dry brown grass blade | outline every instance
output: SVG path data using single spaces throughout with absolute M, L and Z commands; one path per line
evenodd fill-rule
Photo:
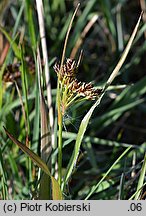
M 62 56 L 61 62 L 60 69 L 62 68 L 65 57 L 66 49 L 69 36 L 73 21 L 77 12 L 80 5 L 80 3 L 79 3 L 76 8 L 74 12 L 71 20 L 69 25 L 68 30 L 66 34 L 64 45 Z
M 143 22 L 146 23 L 146 1 L 144 0 L 140 0 L 140 2 L 141 10 L 144 11 L 143 18 Z M 146 40 L 146 30 L 144 33 L 145 38 Z
M 4 44 L 2 40 L 3 35 L 0 33 L 0 66 L 3 64 L 8 52 L 10 46 L 8 42 L 5 43 L 5 46 Z M 2 46 L 4 45 L 4 47 Z
M 43 91 L 41 85 L 41 76 L 42 72 L 40 55 L 38 50 L 37 64 L 38 68 L 38 77 L 40 97 L 40 107 L 41 129 L 41 147 L 40 145 L 41 156 L 42 160 L 50 167 L 51 165 L 48 161 L 48 159 L 51 153 L 52 148 L 51 141 L 51 132 L 49 126 L 49 121 L 47 108 L 43 93 Z M 51 190 L 51 182 L 49 176 L 44 173 L 41 178 L 40 185 L 39 195 L 39 199 L 48 199 L 50 198 Z
M 49 120 L 47 107 L 44 96 L 43 91 L 41 85 L 41 79 L 42 71 L 40 55 L 39 50 L 38 51 L 37 63 L 38 69 L 37 67 L 38 77 L 39 86 L 40 108 L 41 128 L 41 157 L 46 163 L 47 161 L 52 149 L 51 142 L 51 133 L 49 124 Z
M 48 167 L 42 159 L 30 149 L 25 145 L 16 139 L 15 139 L 13 135 L 9 133 L 7 129 L 4 126 L 4 129 L 9 138 L 26 154 L 38 167 L 42 169 L 45 173 L 46 174 L 51 178 L 52 186 L 52 196 L 53 200 L 61 200 L 62 198 L 62 194 L 58 183 L 52 175 L 51 177 L 51 174 L 48 168 Z M 46 186 L 45 184 L 44 189 L 46 189 L 47 184 Z
M 87 34 L 91 28 L 97 20 L 98 19 L 98 15 L 94 15 L 90 21 L 88 22 L 83 31 L 81 34 L 81 35 L 78 39 L 73 49 L 72 50 L 70 57 L 72 59 L 74 59 L 76 55 L 76 53 L 77 53 Z
M 47 95 L 47 101 L 49 112 L 49 118 L 51 131 L 52 137 L 52 146 L 54 142 L 54 135 L 53 131 L 54 123 L 53 109 L 52 104 L 51 87 L 50 75 L 49 66 L 48 55 L 46 39 L 45 30 L 44 19 L 44 15 L 43 4 L 42 0 L 36 1 L 37 9 L 39 25 L 39 28 L 41 40 L 42 49 L 44 65 L 45 65 L 45 77 L 46 81 Z

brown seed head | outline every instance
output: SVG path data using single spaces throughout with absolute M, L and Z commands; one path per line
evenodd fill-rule
M 59 74 L 60 76 L 61 81 L 64 77 L 74 77 L 75 75 L 76 69 L 77 69 L 75 60 L 74 60 L 67 58 L 66 61 L 65 65 L 64 63 L 61 69 L 60 70 L 60 66 L 59 63 L 56 63 L 53 68 L 54 68 L 54 69 L 58 76 Z
M 91 83 L 92 82 L 88 83 L 78 81 L 75 77 L 77 69 L 76 63 L 75 60 L 74 60 L 67 58 L 65 64 L 64 63 L 61 70 L 60 67 L 60 66 L 57 62 L 54 66 L 54 69 L 57 74 L 58 75 L 61 82 L 62 82 L 63 79 L 63 84 L 66 86 L 68 86 L 69 91 L 91 100 L 94 100 L 99 97 L 102 92 L 102 89 L 95 89 Z

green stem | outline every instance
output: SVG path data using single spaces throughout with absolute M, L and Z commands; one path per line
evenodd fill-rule
M 30 127 L 29 116 L 28 99 L 28 82 L 26 72 L 26 67 L 24 59 L 24 51 L 22 47 L 21 48 L 21 64 L 22 62 L 21 70 L 22 86 L 23 94 L 25 99 L 24 110 L 24 118 L 26 134 L 27 139 L 26 144 L 29 149 L 30 147 L 30 143 L 29 139 L 30 133 Z M 32 163 L 29 157 L 27 160 L 28 174 L 29 180 L 32 181 Z
M 61 96 L 61 91 L 60 93 L 61 89 L 59 88 L 61 88 L 59 84 L 59 79 L 58 77 L 57 92 L 57 101 L 58 117 L 58 124 L 59 128 L 58 143 L 58 182 L 61 187 L 62 173 L 62 135 L 63 121 L 63 117 L 61 107 L 61 101 L 62 97 Z
M 60 111 L 59 123 L 58 121 L 59 125 L 59 133 L 58 148 L 58 181 L 60 186 L 61 186 L 62 174 L 62 135 L 63 121 L 63 117 L 61 112 Z

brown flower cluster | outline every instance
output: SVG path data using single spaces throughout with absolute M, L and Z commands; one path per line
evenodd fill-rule
M 69 59 L 70 58 L 66 59 L 66 63 L 62 66 L 62 68 L 60 71 L 60 66 L 57 62 L 54 66 L 54 69 L 58 76 L 59 74 L 61 79 L 62 80 L 65 76 L 68 77 L 75 77 L 75 72 L 77 68 L 75 60 Z
M 69 88 L 73 93 L 77 93 L 79 95 L 83 97 L 86 97 L 87 99 L 94 100 L 100 95 L 102 90 L 100 89 L 95 89 L 91 83 L 80 82 L 76 79 L 74 79 L 69 86 Z
M 57 74 L 58 75 L 61 82 L 66 86 L 67 86 L 70 91 L 79 96 L 81 96 L 91 100 L 96 100 L 94 99 L 98 98 L 102 91 L 102 89 L 95 89 L 91 83 L 87 83 L 78 81 L 76 77 L 76 73 L 78 68 L 77 67 L 75 60 L 74 60 L 67 58 L 65 65 L 64 63 L 63 65 L 61 69 L 60 70 L 60 66 L 57 62 L 54 66 L 54 69 Z
M 21 77 L 21 73 L 20 69 L 21 63 L 15 63 L 7 65 L 4 71 L 3 76 L 2 78 L 4 82 L 14 82 L 14 80 L 16 81 Z M 35 73 L 35 63 L 33 59 L 31 57 L 27 56 L 25 59 L 25 61 L 29 70 L 30 75 L 31 74 Z M 41 62 L 41 63 L 43 67 L 43 62 Z
M 10 64 L 6 67 L 6 68 L 3 75 L 3 81 L 6 82 L 12 82 L 17 79 L 17 78 L 21 76 L 20 70 L 19 69 L 20 65 L 18 64 L 12 64 L 14 65 Z

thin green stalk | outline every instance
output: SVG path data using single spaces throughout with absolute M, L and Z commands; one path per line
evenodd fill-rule
M 58 142 L 58 179 L 59 185 L 61 185 L 62 173 L 62 137 L 63 121 L 63 117 L 61 109 L 61 95 L 60 88 L 59 79 L 58 77 L 57 92 L 57 98 L 58 114 L 58 125 L 59 129 Z
M 135 197 L 135 201 L 136 200 L 140 199 L 141 190 L 139 190 L 143 187 L 144 179 L 145 181 L 146 169 L 146 155 L 145 153 L 144 160 L 141 170 L 139 179 L 138 183 L 137 188 L 138 193 L 136 193 Z
M 1 191 L 3 199 L 5 199 L 5 200 L 9 198 L 8 190 L 7 181 L 6 171 L 4 165 L 3 156 L 2 155 L 2 151 L 0 147 L 0 172 L 2 176 L 1 179 L 1 188 L 2 186 Z
M 134 39 L 138 30 L 139 25 L 143 14 L 143 12 L 141 12 L 141 13 L 138 20 L 136 25 L 129 40 L 125 49 L 118 63 L 114 69 L 112 73 L 107 81 L 105 88 L 106 91 L 107 89 L 111 84 L 113 80 L 114 80 L 122 66 L 125 61 L 126 58 L 132 45 Z
M 30 128 L 29 117 L 28 102 L 28 94 L 27 96 L 28 85 L 26 73 L 26 66 L 24 60 L 23 49 L 21 49 L 21 56 L 22 70 L 21 68 L 22 72 L 22 86 L 23 92 L 25 99 L 25 109 L 26 115 L 27 119 L 26 117 L 27 122 L 26 126 L 27 126 L 26 130 L 28 137 L 30 133 Z
M 21 55 L 22 69 L 21 67 L 22 73 L 22 77 L 21 75 L 22 81 L 22 86 L 23 92 L 25 99 L 25 105 L 26 119 L 27 123 L 26 121 L 26 130 L 27 142 L 26 140 L 27 147 L 31 148 L 30 147 L 29 137 L 30 133 L 30 128 L 29 115 L 28 102 L 28 98 L 27 94 L 28 86 L 26 72 L 26 68 L 24 60 L 23 50 L 21 47 Z M 30 181 L 32 181 L 32 164 L 30 159 L 29 157 L 27 162 L 28 166 L 28 172 Z
M 37 148 L 39 145 L 39 133 L 40 117 L 39 119 L 40 115 L 40 98 L 38 97 L 39 93 L 38 80 L 38 74 L 36 73 L 36 77 L 34 89 L 35 101 L 35 112 L 33 124 L 33 139 L 32 137 L 33 143 L 33 148 L 36 149 L 37 149 Z M 35 64 L 36 71 L 37 71 L 37 61 L 36 56 L 34 51 L 33 53 Z
M 25 10 L 27 22 L 28 26 L 29 34 L 33 50 L 34 49 L 36 48 L 36 38 L 35 27 L 33 18 L 34 16 L 32 8 L 34 8 L 31 6 L 33 6 L 30 0 L 26 0 L 25 3 Z
M 58 91 L 59 85 L 59 81 L 58 79 L 57 89 L 56 98 L 55 109 L 55 113 L 54 117 L 55 115 L 54 124 L 54 143 L 52 145 L 53 152 L 57 150 L 58 145 L 57 141 L 58 137 L 58 132 L 57 134 L 58 130 L 58 114 L 57 116 L 58 110 Z M 55 175 L 56 180 L 58 177 L 58 170 L 56 170 L 56 167 L 58 167 L 57 156 L 56 154 L 55 157 L 52 153 L 51 157 L 52 161 L 51 168 L 51 172 L 54 177 Z
M 59 131 L 58 146 L 58 179 L 59 185 L 61 185 L 62 175 L 62 136 L 63 122 L 63 117 L 61 112 L 60 111 L 60 115 L 58 123 L 59 125 Z
M 59 185 L 61 185 L 62 175 L 62 137 L 63 121 L 63 114 L 61 108 L 62 110 L 61 103 L 61 102 L 63 98 L 61 94 L 62 92 L 62 84 L 60 87 L 59 83 L 60 77 L 58 77 L 57 92 L 57 99 L 58 115 L 58 124 L 59 128 L 58 145 L 58 179 Z M 80 5 L 81 4 L 78 4 L 74 12 L 68 28 L 68 30 L 66 34 L 64 45 L 62 56 L 60 68 L 60 72 L 62 69 L 62 68 L 65 56 L 67 44 L 69 36 L 69 35 L 72 25 L 74 19 L 78 9 Z
M 142 186 L 142 187 L 137 190 L 128 200 L 133 200 L 136 195 L 140 192 L 141 192 L 141 191 L 144 187 L 146 185 L 146 181 Z

